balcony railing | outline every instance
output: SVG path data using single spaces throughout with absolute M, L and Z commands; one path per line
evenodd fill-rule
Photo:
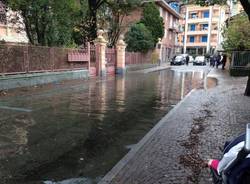
M 183 32 L 184 31 L 181 25 L 180 25 L 176 23 L 175 23 L 171 25 L 169 25 L 169 30 L 172 30 L 176 32 Z

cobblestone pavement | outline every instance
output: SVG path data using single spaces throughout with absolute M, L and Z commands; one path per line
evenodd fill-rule
M 208 170 L 201 167 L 202 160 L 213 158 L 220 158 L 221 155 L 219 147 L 223 146 L 225 141 L 230 139 L 241 133 L 245 128 L 245 124 L 250 121 L 250 98 L 243 95 L 247 78 L 237 78 L 229 77 L 227 72 L 219 70 L 212 70 L 207 77 L 214 77 L 218 79 L 218 86 L 214 88 L 206 90 L 195 90 L 189 95 L 168 114 L 143 138 L 131 152 L 122 159 L 103 179 L 100 183 L 125 184 L 189 184 L 193 183 L 198 184 L 208 184 L 212 183 Z

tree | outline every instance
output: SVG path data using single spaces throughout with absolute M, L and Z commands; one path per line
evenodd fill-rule
M 204 6 L 205 5 L 223 4 L 225 4 L 228 2 L 226 0 L 194 0 L 196 4 L 199 4 Z M 242 6 L 248 17 L 249 22 L 250 20 L 250 1 L 248 0 L 240 0 L 240 2 Z M 246 88 L 245 93 L 246 96 L 250 96 L 250 71 L 249 73 L 248 80 Z M 249 24 L 250 22 L 246 23 Z M 185 2 L 187 1 L 185 0 L 184 0 Z
M 7 6 L 11 9 L 20 13 L 22 17 L 22 20 L 25 26 L 25 30 L 27 34 L 29 40 L 31 44 L 39 45 L 58 46 L 70 44 L 72 41 L 72 34 L 75 21 L 74 17 L 77 15 L 79 6 L 75 0 L 57 0 L 53 1 L 47 0 L 35 0 L 37 1 L 29 0 L 7 0 Z M 16 21 L 20 21 L 21 19 L 18 20 L 18 15 Z
M 146 3 L 144 7 L 143 8 L 143 15 L 141 20 L 141 24 L 142 22 L 152 34 L 154 40 L 154 44 L 156 44 L 158 41 L 158 39 L 163 37 L 164 35 L 164 24 L 163 19 L 160 15 L 160 14 L 159 10 L 155 4 L 155 3 L 150 2 L 152 3 Z
M 236 16 L 232 19 L 227 22 L 228 26 L 224 28 L 223 32 L 223 36 L 225 39 L 223 43 L 223 47 L 226 51 L 237 50 L 245 50 L 250 49 L 250 34 L 249 29 L 250 31 L 250 26 L 247 15 L 244 13 Z
M 136 7 L 140 6 L 141 2 L 140 0 L 128 0 L 124 1 L 118 0 L 114 0 L 112 1 L 108 1 L 107 3 L 109 11 L 108 18 L 109 25 L 108 32 L 109 46 L 111 47 L 115 46 L 116 43 L 119 38 L 120 35 L 124 29 L 126 29 L 123 25 L 124 20 L 125 16 L 128 16 L 130 12 L 132 12 Z
M 98 28 L 100 29 L 104 29 L 108 31 L 108 35 L 109 47 L 113 47 L 117 41 L 122 31 L 123 27 L 123 21 L 125 16 L 127 15 L 139 5 L 141 4 L 141 0 L 81 0 L 81 11 L 82 19 L 80 23 L 76 27 L 74 36 L 78 44 L 83 43 L 88 41 L 92 41 L 97 37 L 96 33 Z
M 138 23 L 133 25 L 132 25 L 129 30 L 125 36 L 125 41 L 127 44 L 127 50 L 131 52 L 131 51 L 136 52 L 146 52 L 149 50 L 154 48 L 154 39 L 151 33 L 144 24 L 140 23 Z
M 89 34 L 89 40 L 87 41 L 91 41 L 95 39 L 97 35 L 97 12 L 100 7 L 107 1 L 105 0 L 88 0 L 88 5 L 89 7 L 87 16 L 88 18 L 88 20 L 87 20 L 89 24 L 87 28 L 86 26 L 85 28 Z

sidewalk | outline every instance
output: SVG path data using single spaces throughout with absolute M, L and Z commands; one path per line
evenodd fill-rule
M 146 69 L 139 70 L 135 71 L 130 71 L 133 73 L 148 73 L 158 71 L 167 69 L 171 67 L 169 63 L 164 63 L 159 66 L 158 64 L 158 66 Z
M 219 86 L 208 90 L 194 90 L 156 125 L 102 180 L 99 184 L 158 184 L 162 183 L 167 184 L 189 184 L 193 183 L 206 184 L 212 184 L 208 169 L 202 169 L 200 164 L 203 160 L 211 158 L 220 158 L 220 152 L 219 147 L 223 145 L 225 141 L 234 137 L 241 133 L 245 128 L 245 124 L 250 121 L 250 98 L 243 96 L 247 78 L 235 78 L 229 77 L 227 73 L 220 70 L 212 70 L 207 77 L 217 77 Z

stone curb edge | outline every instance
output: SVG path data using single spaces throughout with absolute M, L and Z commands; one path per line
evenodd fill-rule
M 101 180 L 98 184 L 109 184 L 114 178 L 121 170 L 133 157 L 145 144 L 152 136 L 165 122 L 171 115 L 175 113 L 180 106 L 190 97 L 193 92 L 197 91 L 197 89 L 193 89 L 171 110 L 149 131 L 131 150 L 109 171 Z

